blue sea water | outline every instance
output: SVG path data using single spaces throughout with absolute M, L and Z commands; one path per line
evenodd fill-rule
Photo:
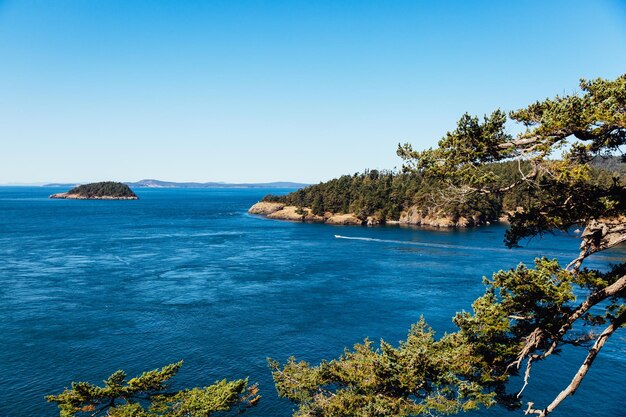
M 186 363 L 175 380 L 175 387 L 204 386 L 218 379 L 248 377 L 259 384 L 263 398 L 247 416 L 290 416 L 294 405 L 277 397 L 266 362 L 267 356 L 283 361 L 291 355 L 314 363 L 338 356 L 344 348 L 367 338 L 397 343 L 421 314 L 440 333 L 455 330 L 450 319 L 456 311 L 470 309 L 472 300 L 483 293 L 482 276 L 543 254 L 567 262 L 576 254 L 578 240 L 568 235 L 534 240 L 522 249 L 504 249 L 502 225 L 469 230 L 433 231 L 396 227 L 357 227 L 281 222 L 248 215 L 245 210 L 265 194 L 286 190 L 229 189 L 180 190 L 138 189 L 139 201 L 92 201 L 50 200 L 46 196 L 59 190 L 39 187 L 0 187 L 0 416 L 51 416 L 57 414 L 55 406 L 44 401 L 45 394 L 58 393 L 73 380 L 99 382 L 120 367 L 131 375 L 183 359 Z M 626 416 L 626 398 L 623 390 L 626 373 L 625 330 L 621 330 L 608 342 L 576 395 L 566 400 L 553 416 Z M 569 381 L 586 353 L 586 349 L 565 349 L 562 355 L 536 365 L 524 398 L 545 406 Z M 626 258 L 626 250 L 622 248 L 595 257 L 591 264 L 603 269 Z M 524 413 L 497 407 L 467 415 L 478 416 L 520 416 Z

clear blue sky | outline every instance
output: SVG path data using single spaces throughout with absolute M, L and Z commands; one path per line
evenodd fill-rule
M 575 91 L 579 78 L 615 77 L 626 71 L 626 1 L 544 1 L 440 2 L 412 1 L 162 1 L 152 0 L 0 1 L 0 183 L 159 179 L 178 181 L 261 182 L 279 180 L 314 182 L 369 168 L 392 168 L 401 164 L 395 153 L 397 143 L 409 141 L 419 148 L 432 147 L 464 111 L 481 115 L 498 107 L 510 110 L 551 95 Z

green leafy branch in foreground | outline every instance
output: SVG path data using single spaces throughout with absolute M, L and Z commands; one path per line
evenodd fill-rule
M 62 417 L 87 416 L 93 417 L 105 414 L 111 417 L 208 417 L 214 413 L 230 411 L 239 412 L 256 404 L 260 398 L 256 385 L 248 386 L 247 378 L 233 381 L 221 380 L 207 387 L 188 389 L 167 393 L 168 381 L 177 374 L 183 362 L 181 361 L 161 368 L 149 371 L 127 381 L 125 372 L 119 369 L 104 381 L 104 386 L 100 387 L 86 382 L 74 382 L 70 389 L 65 389 L 61 394 L 46 396 L 47 401 L 57 403 Z
M 382 340 L 378 349 L 374 349 L 371 341 L 367 340 L 362 344 L 356 344 L 352 350 L 346 350 L 340 358 L 314 367 L 307 363 L 290 358 L 282 368 L 278 362 L 269 360 L 279 395 L 298 403 L 300 407 L 294 415 L 300 417 L 325 416 L 329 417 L 352 416 L 404 416 L 435 413 L 455 413 L 494 403 L 494 393 L 483 393 L 482 387 L 473 376 L 479 374 L 481 365 L 471 345 L 461 333 L 445 335 L 438 341 L 432 329 L 421 319 L 410 331 L 406 340 L 396 348 Z

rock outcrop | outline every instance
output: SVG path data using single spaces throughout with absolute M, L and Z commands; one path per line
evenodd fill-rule
M 401 213 L 398 223 L 406 225 L 415 225 L 420 226 L 440 228 L 461 227 L 461 228 L 479 226 L 483 224 L 488 224 L 489 222 L 483 219 L 478 216 L 469 218 L 460 216 L 456 217 L 448 214 L 428 212 L 426 214 L 416 205 Z
M 338 214 L 326 213 L 326 218 L 325 222 L 329 224 L 340 225 L 360 225 L 364 224 L 364 221 L 358 218 L 353 214 Z
M 292 206 L 284 206 L 283 208 L 268 215 L 267 216 L 268 218 L 286 220 L 295 221 L 324 222 L 324 217 L 313 214 L 310 209 L 306 208 L 298 209 L 298 207 Z
M 258 202 L 247 211 L 251 214 L 261 215 L 273 219 L 293 221 L 325 223 L 337 225 L 361 225 L 367 222 L 351 214 L 336 214 L 328 212 L 322 216 L 312 213 L 310 208 L 299 208 L 295 206 L 286 205 L 282 203 L 270 202 Z
M 286 205 L 282 203 L 269 202 L 265 202 L 261 201 L 253 205 L 248 211 L 251 214 L 264 215 L 266 216 L 278 211 L 282 210 Z

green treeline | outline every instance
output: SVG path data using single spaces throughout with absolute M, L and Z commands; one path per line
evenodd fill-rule
M 375 215 L 382 219 L 397 219 L 404 208 L 411 202 L 412 198 L 419 190 L 422 182 L 420 177 L 414 174 L 396 173 L 389 171 L 368 170 L 363 173 L 342 176 L 320 184 L 309 186 L 299 190 L 283 196 L 268 195 L 262 201 L 279 202 L 300 207 L 309 207 L 315 215 L 322 215 L 326 212 L 339 213 L 353 213 L 360 217 Z
M 383 221 L 398 220 L 402 211 L 417 205 L 425 212 L 432 210 L 448 213 L 454 216 L 484 216 L 486 220 L 497 219 L 501 209 L 501 200 L 497 195 L 482 199 L 470 198 L 465 201 L 444 201 L 439 194 L 441 187 L 437 182 L 416 173 L 370 170 L 352 175 L 345 175 L 329 181 L 307 187 L 283 196 L 268 195 L 262 201 L 279 202 L 299 207 L 308 207 L 315 215 L 322 215 L 327 212 L 336 213 L 352 213 L 363 220 L 370 215 Z
M 530 203 L 528 189 L 523 185 L 502 193 L 483 194 L 471 193 L 456 195 L 446 195 L 445 191 L 448 187 L 439 180 L 424 176 L 415 172 L 397 172 L 389 170 L 366 170 L 365 172 L 346 175 L 318 184 L 309 186 L 283 196 L 267 195 L 262 200 L 268 202 L 278 202 L 299 207 L 308 207 L 315 215 L 323 215 L 328 212 L 335 214 L 352 213 L 362 219 L 372 216 L 382 221 L 398 220 L 402 211 L 414 206 L 424 214 L 442 214 L 449 215 L 456 219 L 462 217 L 475 219 L 479 222 L 494 221 L 504 213 L 515 211 L 517 207 L 526 206 Z M 520 166 L 516 160 L 489 164 L 481 169 L 495 175 L 495 181 L 502 184 L 509 184 L 521 179 Z M 598 181 L 610 182 L 615 174 L 624 177 L 618 157 L 595 160 L 590 175 Z M 521 169 L 528 168 L 522 163 Z
M 75 194 L 89 198 L 98 197 L 136 197 L 135 193 L 125 184 L 117 182 L 108 181 L 106 182 L 102 182 L 86 184 L 72 188 L 67 194 Z

